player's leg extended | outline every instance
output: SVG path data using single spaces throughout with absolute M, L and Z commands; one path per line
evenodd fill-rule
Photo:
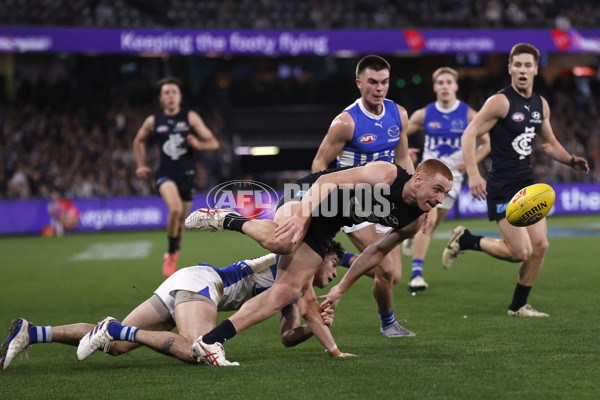
M 167 221 L 168 251 L 164 256 L 163 265 L 163 275 L 167 277 L 173 274 L 177 268 L 178 251 L 183 229 L 183 222 L 189 210 L 189 205 L 186 211 L 185 205 L 180 196 L 179 191 L 175 182 L 170 179 L 160 184 L 159 188 L 159 192 L 169 210 Z
M 110 342 L 110 347 L 108 353 L 116 356 L 127 353 L 145 343 L 138 341 L 138 335 L 143 331 L 163 331 L 166 333 L 174 328 L 175 324 L 165 312 L 159 313 L 150 299 L 144 302 L 137 307 L 129 314 L 125 317 L 121 323 L 121 327 L 109 324 L 108 331 L 111 336 L 114 340 Z M 138 328 L 133 337 L 129 336 L 132 341 L 118 340 L 121 336 L 123 328 L 133 327 Z M 142 338 L 145 336 L 142 332 Z
M 244 303 L 240 310 L 229 318 L 238 333 L 262 321 L 275 314 L 282 308 L 290 303 L 300 295 L 303 287 L 314 275 L 322 260 L 320 256 L 313 251 L 307 244 L 302 243 L 298 249 L 294 254 L 281 256 L 279 260 L 276 279 L 272 287 L 259 295 Z

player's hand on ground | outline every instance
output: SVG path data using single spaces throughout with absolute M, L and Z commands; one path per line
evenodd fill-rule
M 328 305 L 321 311 L 321 315 L 323 322 L 327 327 L 331 327 L 333 323 L 334 319 L 334 310 Z
M 469 177 L 468 181 L 470 190 L 473 197 L 477 198 L 479 200 L 483 200 L 487 197 L 486 182 L 484 178 L 479 175 L 473 177 Z
M 356 354 L 348 353 L 342 353 L 338 356 L 336 357 L 341 358 L 354 357 L 358 356 Z
M 334 285 L 336 286 L 332 287 L 328 294 L 324 296 L 319 296 L 318 299 L 322 299 L 326 300 L 321 304 L 321 310 L 325 310 L 328 307 L 335 309 L 339 303 L 343 294 L 339 290 L 339 285 Z
M 136 176 L 140 179 L 144 179 L 144 180 L 148 179 L 150 172 L 151 174 L 151 170 L 149 167 L 145 166 L 141 166 L 136 169 Z
M 278 226 L 275 230 L 275 236 L 282 240 L 291 236 L 291 243 L 296 244 L 302 239 L 304 232 L 305 221 L 300 217 L 294 215 L 287 219 L 282 225 Z

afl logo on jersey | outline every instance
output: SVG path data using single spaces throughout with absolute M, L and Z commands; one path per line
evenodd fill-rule
M 512 120 L 516 122 L 520 122 L 524 120 L 525 118 L 524 114 L 520 112 L 516 112 L 511 116 Z
M 375 141 L 377 138 L 377 136 L 373 134 L 365 134 L 359 138 L 359 142 L 365 144 L 371 143 Z
M 428 127 L 431 129 L 440 129 L 441 127 L 441 123 L 437 121 L 432 121 L 428 123 Z
M 169 129 L 170 128 L 166 125 L 161 125 L 157 127 L 156 130 L 157 133 L 166 133 Z
M 391 127 L 390 127 L 387 132 L 390 137 L 398 137 L 400 134 L 401 128 L 395 125 Z

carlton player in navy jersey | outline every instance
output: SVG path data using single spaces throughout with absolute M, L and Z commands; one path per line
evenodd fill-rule
M 511 85 L 489 98 L 464 132 L 462 140 L 464 161 L 468 175 L 471 194 L 478 199 L 487 199 L 489 220 L 497 222 L 502 240 L 473 235 L 462 226 L 455 228 L 442 258 L 443 267 L 449 268 L 458 255 L 467 250 L 482 251 L 497 258 L 520 263 L 519 277 L 508 312 L 508 316 L 533 317 L 545 317 L 549 315 L 534 309 L 527 302 L 530 289 L 541 272 L 548 245 L 546 219 L 527 227 L 515 227 L 508 223 L 505 213 L 509 201 L 519 190 L 534 183 L 531 155 L 534 138 L 538 138 L 543 151 L 553 159 L 577 170 L 589 172 L 587 160 L 568 153 L 556 139 L 550 123 L 550 111 L 547 100 L 533 92 L 534 77 L 538 74 L 539 50 L 528 44 L 517 44 L 512 49 L 509 56 L 508 71 L 511 77 Z M 476 139 L 486 132 L 490 134 L 492 163 L 486 182 L 479 173 L 475 156 Z
M 202 208 L 191 213 L 185 221 L 185 229 L 216 230 L 234 230 L 245 234 L 270 251 L 281 255 L 277 268 L 277 277 L 272 288 L 249 300 L 233 315 L 207 334 L 198 338 L 192 349 L 195 357 L 204 357 L 208 354 L 217 354 L 222 360 L 226 357 L 221 343 L 232 338 L 239 332 L 265 320 L 302 293 L 307 303 L 310 299 L 317 304 L 317 299 L 310 284 L 318 266 L 325 256 L 326 247 L 342 226 L 352 223 L 376 222 L 392 228 L 378 240 L 366 248 L 348 270 L 338 285 L 331 289 L 321 307 L 336 307 L 342 296 L 360 277 L 379 265 L 385 256 L 405 239 L 412 236 L 426 224 L 427 213 L 443 201 L 444 195 L 452 189 L 452 173 L 440 160 L 431 159 L 419 164 L 413 176 L 397 165 L 386 161 L 376 161 L 359 166 L 345 167 L 314 173 L 290 185 L 292 190 L 286 192 L 279 204 L 273 220 L 248 219 L 230 210 Z M 333 355 L 340 353 L 336 346 L 327 350 Z
M 395 162 L 411 173 L 415 169 L 409 157 L 406 131 L 408 116 L 405 109 L 386 97 L 389 89 L 390 65 L 384 58 L 370 54 L 359 61 L 356 68 L 356 84 L 360 92 L 361 96 L 333 120 L 329 129 L 323 140 L 312 164 L 312 172 L 325 170 L 333 160 L 337 159 L 337 167 L 357 165 L 376 160 Z M 377 305 L 379 317 L 381 321 L 380 331 L 383 336 L 390 337 L 414 336 L 414 334 L 398 324 L 394 316 L 393 303 L 393 285 L 400 281 L 402 269 L 400 249 L 396 249 L 385 257 L 381 264 L 371 274 L 374 278 L 372 292 Z M 361 251 L 373 243 L 389 228 L 376 224 L 367 222 L 344 227 L 344 232 L 348 234 L 354 245 Z
M 157 190 L 167 205 L 169 212 L 167 223 L 168 251 L 163 258 L 163 274 L 166 278 L 176 271 L 180 245 L 183 232 L 183 223 L 192 203 L 195 184 L 194 180 L 196 175 L 194 155 L 194 151 L 211 150 L 216 150 L 219 146 L 218 142 L 211 131 L 196 112 L 181 110 L 181 103 L 182 99 L 180 82 L 174 78 L 166 78 L 158 82 L 159 94 L 159 101 L 162 109 L 160 113 L 147 117 L 134 139 L 133 148 L 137 165 L 136 176 L 141 179 L 148 179 L 152 169 L 146 165 L 146 144 L 149 138 L 154 135 L 157 139 L 160 147 L 160 164 L 155 175 Z
M 433 232 L 445 218 L 449 211 L 454 205 L 459 194 L 463 181 L 465 170 L 461 148 L 461 137 L 468 124 L 472 121 L 477 112 L 457 98 L 458 84 L 458 72 L 450 67 L 440 67 L 432 74 L 433 90 L 436 95 L 436 101 L 414 112 L 408 122 L 407 135 L 411 135 L 424 128 L 425 134 L 423 160 L 434 158 L 441 160 L 450 168 L 454 176 L 453 189 L 445 198 L 443 203 L 431 212 L 429 216 L 430 227 L 424 233 L 420 232 L 415 235 L 412 250 L 408 251 L 406 245 L 410 240 L 403 242 L 403 249 L 407 255 L 412 255 L 412 276 L 408 285 L 409 291 L 414 292 L 427 289 L 428 285 L 422 274 L 425 259 Z M 481 146 L 477 148 L 476 161 L 479 162 L 486 157 L 490 150 L 489 135 L 485 134 L 480 137 Z

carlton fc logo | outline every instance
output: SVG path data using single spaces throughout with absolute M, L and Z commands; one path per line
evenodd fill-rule
M 516 112 L 510 117 L 516 122 L 520 122 L 524 120 L 525 118 L 524 114 L 520 112 Z
M 390 127 L 387 132 L 390 137 L 397 137 L 400 135 L 400 131 L 401 131 L 399 127 L 394 125 L 395 126 Z
M 366 144 L 374 142 L 377 138 L 377 136 L 373 134 L 365 134 L 359 138 L 359 142 Z

